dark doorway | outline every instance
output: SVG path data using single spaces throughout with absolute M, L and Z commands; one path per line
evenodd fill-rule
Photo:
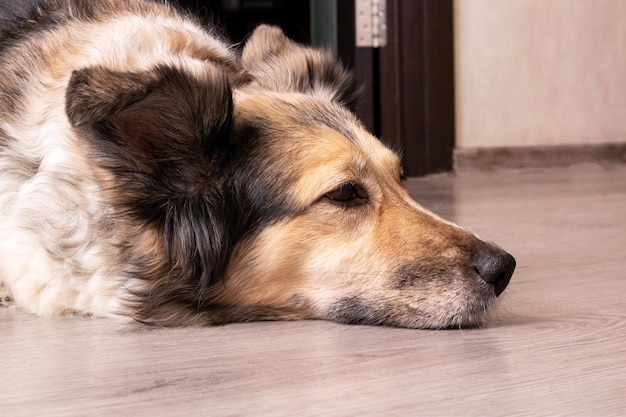
M 358 84 L 362 87 L 362 97 L 355 111 L 369 130 L 402 154 L 406 176 L 416 176 L 451 170 L 453 166 L 453 152 L 455 141 L 453 34 L 453 0 L 386 0 L 387 45 L 381 48 L 356 47 L 355 0 L 178 0 L 179 4 L 190 9 L 206 22 L 221 26 L 233 42 L 241 42 L 260 22 L 280 25 L 289 37 L 303 43 L 315 43 L 311 23 L 322 4 L 326 9 L 322 19 L 332 18 L 334 31 L 332 48 L 341 60 L 355 71 Z
M 260 24 L 264 23 L 280 26 L 290 38 L 302 43 L 310 44 L 310 9 L 309 0 L 173 0 L 181 6 L 191 11 L 200 17 L 204 23 L 215 25 L 221 28 L 232 42 L 241 42 Z

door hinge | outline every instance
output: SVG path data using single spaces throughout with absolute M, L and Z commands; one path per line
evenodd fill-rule
M 386 0 L 355 0 L 356 38 L 356 47 L 372 47 L 377 48 L 386 46 L 387 41 Z

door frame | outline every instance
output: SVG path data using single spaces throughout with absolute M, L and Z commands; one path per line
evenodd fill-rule
M 354 69 L 357 82 L 362 87 L 362 96 L 356 112 L 369 130 L 402 154 L 405 176 L 417 176 L 452 170 L 455 139 L 454 52 L 453 0 L 386 0 L 387 31 L 387 45 L 380 48 L 356 47 L 354 0 L 336 0 L 338 37 L 337 51 L 340 58 Z

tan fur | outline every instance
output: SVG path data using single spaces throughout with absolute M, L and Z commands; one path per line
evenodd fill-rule
M 389 276 L 404 265 L 420 260 L 428 263 L 431 268 L 444 271 L 466 262 L 465 255 L 455 244 L 465 239 L 470 246 L 475 237 L 459 228 L 444 222 L 418 205 L 410 198 L 400 182 L 400 164 L 398 158 L 348 116 L 347 121 L 359 133 L 358 146 L 332 130 L 306 130 L 296 126 L 297 119 L 289 120 L 288 109 L 272 107 L 257 98 L 241 98 L 238 111 L 250 111 L 263 118 L 282 132 L 294 132 L 276 144 L 287 161 L 297 161 L 297 165 L 286 163 L 284 167 L 295 178 L 288 193 L 294 204 L 302 208 L 303 213 L 292 221 L 280 223 L 263 231 L 254 241 L 242 244 L 235 253 L 224 286 L 217 286 L 211 296 L 225 304 L 264 306 L 271 310 L 290 310 L 299 318 L 326 318 L 333 302 L 347 294 L 359 295 L 389 311 L 398 310 L 397 324 L 412 327 L 438 327 L 442 322 L 463 323 L 468 312 L 477 319 L 494 300 L 488 297 L 489 287 L 470 278 L 450 273 L 450 278 L 402 288 L 389 280 Z M 370 195 L 370 205 L 349 212 L 336 207 L 315 203 L 319 195 L 346 181 L 356 181 L 366 185 Z

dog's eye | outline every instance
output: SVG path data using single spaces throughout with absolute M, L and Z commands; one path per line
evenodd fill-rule
M 367 201 L 367 196 L 363 188 L 358 185 L 351 182 L 343 184 L 326 194 L 324 197 L 336 203 L 352 206 L 365 204 Z

